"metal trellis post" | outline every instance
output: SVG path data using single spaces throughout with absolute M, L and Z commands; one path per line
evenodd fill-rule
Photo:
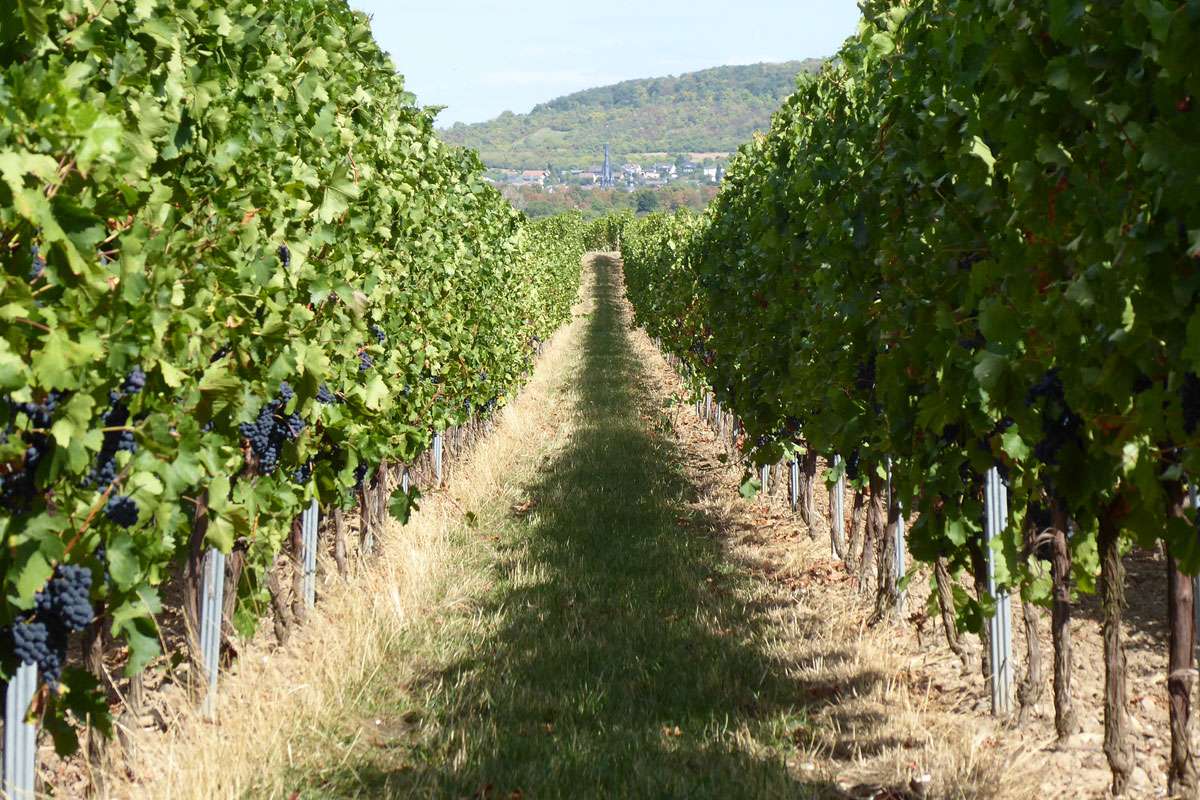
M 789 464 L 790 493 L 791 509 L 794 514 L 797 511 L 799 503 L 799 476 L 800 474 L 798 458 L 793 457 Z
M 308 508 L 303 512 L 302 521 L 303 543 L 303 591 L 305 605 L 310 608 L 315 605 L 315 592 L 319 510 L 315 497 Z
M 894 505 L 896 509 L 896 520 L 893 533 L 894 537 L 895 579 L 897 583 L 897 614 L 902 619 L 904 615 L 906 600 L 906 592 L 899 589 L 899 583 L 904 579 L 906 572 L 905 545 L 905 521 L 902 504 L 894 495 L 891 464 L 892 459 L 888 458 L 888 477 L 887 481 L 889 509 Z
M 34 800 L 36 770 L 37 726 L 25 720 L 37 688 L 38 677 L 36 665 L 21 663 L 7 688 L 5 700 L 4 754 L 3 761 L 3 784 L 4 796 L 13 800 Z
M 831 506 L 832 523 L 831 528 L 831 536 L 836 538 L 836 543 L 830 543 L 835 556 L 839 545 L 845 547 L 845 524 L 844 507 L 845 477 L 844 469 L 835 482 Z M 835 469 L 842 463 L 840 455 L 834 455 L 834 465 Z
M 993 714 L 1000 715 L 1009 713 L 1012 708 L 1011 688 L 1013 676 L 1011 641 L 1011 605 L 1008 591 L 999 592 L 995 578 L 995 554 L 991 546 L 991 541 L 1002 533 L 1008 524 L 1007 489 L 997 467 L 992 467 L 986 475 L 985 532 L 986 542 L 988 591 L 995 600 L 995 614 L 988 620 L 992 670 L 991 689 Z
M 435 432 L 433 439 L 433 451 L 435 478 L 437 486 L 441 486 L 443 478 L 443 440 L 441 432 Z
M 211 718 L 216 718 L 217 690 L 221 636 L 223 595 L 225 572 L 225 555 L 215 548 L 210 548 L 205 557 L 202 587 L 202 600 L 200 616 L 200 637 L 201 653 L 207 684 L 207 690 L 202 706 L 203 712 Z

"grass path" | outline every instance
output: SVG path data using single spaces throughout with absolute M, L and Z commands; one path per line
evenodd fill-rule
M 290 776 L 303 797 L 785 797 L 795 797 L 798 789 L 785 763 L 797 689 L 780 680 L 786 671 L 759 648 L 761 620 L 747 610 L 745 587 L 690 501 L 696 490 L 686 477 L 659 398 L 647 390 L 643 362 L 634 351 L 614 262 L 596 260 L 595 308 L 584 328 L 573 386 L 562 394 L 564 439 L 540 463 L 535 480 L 522 487 L 525 503 L 473 510 L 475 525 L 461 530 L 462 546 L 493 575 L 487 593 L 406 641 L 397 642 L 396 659 L 420 664 L 401 680 L 381 669 L 360 692 L 362 717 L 376 747 L 356 749 L 340 764 Z M 343 725 L 343 740 L 359 739 L 362 731 Z
M 736 491 L 741 469 L 680 399 L 681 387 L 642 333 L 632 330 L 618 262 L 600 255 L 591 261 L 582 315 L 556 338 L 533 380 L 499 427 L 408 527 L 394 532 L 384 554 L 402 565 L 329 605 L 330 623 L 295 652 L 288 676 L 312 660 L 303 684 L 269 681 L 305 698 L 305 711 L 286 717 L 290 696 L 276 691 L 251 727 L 213 729 L 209 743 L 184 752 L 213 753 L 201 764 L 174 768 L 171 792 L 148 787 L 153 797 L 407 798 L 535 799 L 550 798 L 904 798 L 913 775 L 933 774 L 931 797 L 1032 797 L 1031 767 L 1019 738 L 1008 739 L 979 717 L 931 702 L 927 668 L 945 655 L 904 628 L 865 625 L 865 603 L 840 565 L 828 559 L 828 539 L 808 536 L 780 496 L 745 502 Z M 202 791 L 189 776 L 211 774 L 236 758 L 220 786 Z M 347 621 L 359 621 L 364 595 L 372 611 L 358 631 L 346 631 Z M 245 697 L 252 701 L 262 684 L 247 675 Z M 384 599 L 396 590 L 407 593 L 390 612 Z

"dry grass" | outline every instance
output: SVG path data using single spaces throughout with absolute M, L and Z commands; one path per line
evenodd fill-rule
M 292 794 L 283 777 L 294 765 L 312 755 L 297 748 L 311 744 L 311 735 L 356 712 L 363 700 L 359 693 L 382 671 L 400 667 L 386 659 L 399 644 L 448 612 L 469 607 L 492 580 L 479 551 L 456 544 L 455 535 L 463 530 L 464 509 L 519 502 L 513 477 L 538 465 L 531 455 L 553 446 L 555 426 L 542 409 L 555 405 L 577 362 L 586 303 L 576 307 L 574 320 L 550 339 L 527 386 L 498 416 L 496 427 L 461 463 L 452 465 L 446 490 L 424 496 L 421 507 L 406 526 L 391 522 L 375 557 L 346 582 L 339 581 L 332 563 L 324 564 L 325 585 L 320 587 L 317 609 L 283 650 L 265 633 L 244 649 L 233 671 L 221 677 L 220 721 L 211 724 L 188 702 L 175 703 L 166 722 L 167 732 L 134 731 L 119 772 L 106 781 L 110 797 L 164 800 L 207 800 L 248 795 L 282 797 Z

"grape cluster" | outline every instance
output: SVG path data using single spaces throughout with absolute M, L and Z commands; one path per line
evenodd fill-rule
M 1180 396 L 1185 432 L 1190 435 L 1194 433 L 1200 420 L 1200 378 L 1194 372 L 1186 372 L 1183 378 L 1180 390 Z
M 856 367 L 855 384 L 857 390 L 863 393 L 869 393 L 874 389 L 876 381 L 876 369 L 875 356 L 872 354 L 868 359 L 862 362 Z
M 986 346 L 987 342 L 981 332 L 976 331 L 973 336 L 966 338 L 961 338 L 957 340 L 959 346 L 969 351 L 974 352 L 981 349 Z
M 146 375 L 140 365 L 135 365 L 132 370 L 126 378 L 122 386 L 122 392 L 127 395 L 131 395 L 139 393 L 144 387 L 146 382 Z
M 385 343 L 387 338 L 385 332 L 377 325 L 371 325 L 371 332 L 379 344 L 381 345 Z
M 52 687 L 57 687 L 66 654 L 67 638 L 65 630 L 53 627 L 40 620 L 27 619 L 16 622 L 12 627 L 10 632 L 14 654 L 19 662 L 37 666 L 42 680 Z
M 860 453 L 858 449 L 854 449 L 845 459 L 845 473 L 848 479 L 852 481 L 856 480 L 859 476 L 860 472 Z
M 374 363 L 372 356 L 364 350 L 359 353 L 359 372 L 365 372 L 373 367 Z
M 92 572 L 85 567 L 77 565 L 61 565 L 43 590 L 35 596 L 35 610 L 40 619 L 57 619 L 66 630 L 76 632 L 84 630 L 93 619 L 93 609 L 90 599 L 90 594 L 92 583 Z
M 1026 404 L 1031 407 L 1040 400 L 1042 401 L 1042 439 L 1034 446 L 1034 455 L 1041 462 L 1048 465 L 1056 464 L 1063 448 L 1072 443 L 1082 446 L 1082 419 L 1072 412 L 1067 403 L 1061 379 L 1057 369 L 1050 369 L 1027 391 Z
M 324 404 L 333 404 L 342 402 L 340 398 L 333 393 L 326 384 L 321 384 L 317 392 L 316 397 L 317 402 Z
M 273 473 L 277 467 L 284 442 L 297 440 L 307 425 L 298 414 L 294 413 L 284 416 L 283 409 L 295 394 L 287 383 L 283 383 L 280 388 L 278 399 L 265 404 L 261 409 L 255 421 L 240 424 L 239 429 L 242 436 L 248 440 L 257 461 L 257 472 L 264 475 Z
M 139 517 L 139 509 L 136 502 L 132 497 L 115 494 L 109 497 L 104 509 L 105 515 L 113 522 L 122 527 L 128 528 L 136 525 Z
M 15 514 L 28 508 L 37 493 L 36 476 L 39 465 L 50 448 L 50 436 L 41 432 L 31 432 L 22 435 L 25 448 L 21 462 L 17 465 L 8 465 L 6 469 L 0 470 L 0 506 Z M 7 401 L 14 415 L 18 413 L 26 416 L 32 428 L 44 431 L 51 427 L 54 413 L 62 398 L 62 394 L 51 390 L 40 403 Z M 4 437 L 6 442 L 13 430 L 11 424 Z
M 362 488 L 369 468 L 367 464 L 364 462 L 358 464 L 354 471 L 355 485 L 355 489 L 358 490 Z
M 292 479 L 294 483 L 301 485 L 307 484 L 311 479 L 314 467 L 314 463 L 310 460 L 299 467 L 294 473 Z
M 484 414 L 490 414 L 494 412 L 498 404 L 498 396 L 494 396 L 485 403 L 482 409 Z
M 21 618 L 10 629 L 14 655 L 22 663 L 36 665 L 43 680 L 52 688 L 57 687 L 66 658 L 69 633 L 82 631 L 93 621 L 94 611 L 90 598 L 92 583 L 92 572 L 85 567 L 74 565 L 60 565 L 45 587 L 35 595 L 35 609 Z
M 105 432 L 101 448 L 94 466 L 85 480 L 85 485 L 93 486 L 100 492 L 106 491 L 117 477 L 116 453 L 123 451 L 133 453 L 137 450 L 136 438 L 132 430 L 110 430 Z M 103 426 L 107 428 L 121 428 L 128 425 L 130 413 L 123 399 L 141 392 L 145 385 L 146 375 L 140 366 L 135 366 L 123 382 L 121 391 L 111 391 L 109 395 L 110 405 L 102 418 Z
M 977 251 L 973 251 L 966 254 L 958 258 L 956 262 L 957 268 L 961 271 L 971 271 L 976 264 L 984 260 L 984 254 Z
M 29 281 L 32 282 L 38 279 L 43 274 L 46 264 L 45 258 L 41 254 L 39 246 L 36 243 L 30 246 L 31 264 L 29 275 Z
M 285 270 L 290 268 L 291 260 L 291 255 L 288 247 L 285 242 L 279 246 L 277 253 L 280 261 Z

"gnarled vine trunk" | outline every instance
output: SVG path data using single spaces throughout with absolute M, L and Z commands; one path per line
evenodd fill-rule
M 1023 598 L 1021 604 L 1023 626 L 1026 645 L 1026 667 L 1024 676 L 1017 688 L 1017 694 L 1020 707 L 1018 718 L 1019 724 L 1027 724 L 1037 704 L 1041 700 L 1044 689 L 1042 670 L 1042 657 L 1039 636 L 1038 616 L 1040 612 L 1037 606 Z M 1036 554 L 1037 548 L 1038 527 L 1032 513 L 1026 513 L 1023 531 L 1023 554 L 1027 559 Z
M 861 561 L 861 545 L 860 538 L 864 535 L 865 523 L 865 497 L 862 490 L 855 490 L 853 500 L 850 518 L 850 525 L 846 551 L 847 570 L 853 575 L 857 575 Z
M 938 558 L 934 564 L 935 583 L 940 614 L 947 641 L 950 648 L 959 658 L 962 663 L 964 673 L 970 670 L 970 656 L 958 633 L 951 577 L 949 573 L 945 558 Z
M 967 547 L 971 562 L 971 570 L 976 596 L 981 601 L 988 593 L 987 568 L 987 561 L 982 538 L 968 538 Z M 992 675 L 990 632 L 985 620 L 979 631 L 981 646 L 980 668 L 982 676 L 990 687 Z
M 1103 619 L 1102 624 L 1105 666 L 1104 717 L 1104 749 L 1112 774 L 1111 790 L 1114 796 L 1123 794 L 1128 784 L 1133 766 L 1133 753 L 1127 738 L 1126 652 L 1121 634 L 1122 618 L 1125 605 L 1124 586 L 1124 567 L 1121 559 L 1119 530 L 1110 510 L 1105 510 L 1099 521 L 1098 546 L 1101 564 L 1100 591 Z
M 1168 678 L 1167 683 L 1170 717 L 1171 746 L 1168 777 L 1170 795 L 1191 798 L 1197 797 L 1197 771 L 1189 739 L 1190 701 L 1195 672 L 1194 657 L 1194 597 L 1191 577 L 1180 571 L 1172 548 L 1167 545 L 1168 606 L 1169 639 L 1168 644 Z M 1168 498 L 1168 516 L 1186 519 L 1183 500 L 1183 487 L 1178 481 L 1167 484 Z
M 1071 557 L 1067 535 L 1068 516 L 1061 503 L 1055 502 L 1052 511 L 1053 526 L 1051 548 L 1052 598 L 1052 638 L 1054 645 L 1054 694 L 1056 734 L 1061 742 L 1077 730 L 1077 720 L 1071 696 L 1071 676 L 1073 665 L 1071 626 Z

